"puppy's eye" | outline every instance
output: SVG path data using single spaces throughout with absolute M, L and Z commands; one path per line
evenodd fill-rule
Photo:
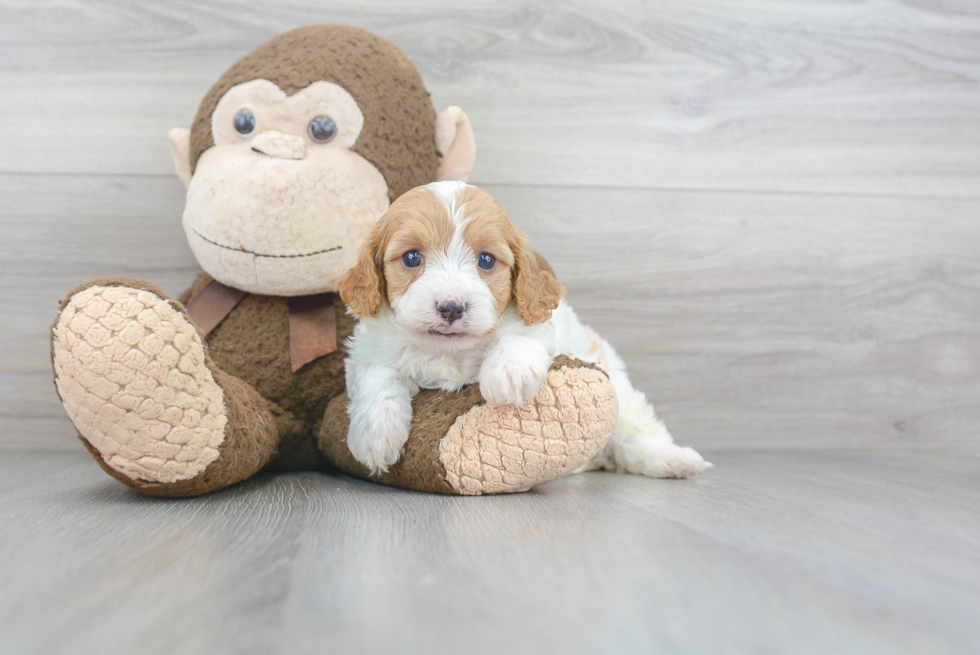
M 415 268 L 421 265 L 423 261 L 422 254 L 417 250 L 412 250 L 405 253 L 402 257 L 402 262 L 406 268 Z
M 238 111 L 234 117 L 233 124 L 236 131 L 243 137 L 247 137 L 251 135 L 255 128 L 256 121 L 254 116 L 250 110 L 242 108 Z
M 482 270 L 489 271 L 495 267 L 497 259 L 491 254 L 487 253 L 481 253 L 478 257 L 478 265 Z
M 314 118 L 310 123 L 308 129 L 309 134 L 312 140 L 317 143 L 326 143 L 332 140 L 338 132 L 337 127 L 334 121 L 328 116 L 321 115 Z

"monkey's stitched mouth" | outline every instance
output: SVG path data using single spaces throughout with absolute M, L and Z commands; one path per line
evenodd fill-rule
M 342 249 L 342 245 L 307 253 L 297 254 L 268 254 L 251 251 L 241 248 L 237 248 L 222 244 L 207 238 L 195 229 L 190 229 L 201 239 L 215 246 L 235 252 L 245 253 L 260 257 L 277 258 L 293 258 L 306 257 L 336 251 Z

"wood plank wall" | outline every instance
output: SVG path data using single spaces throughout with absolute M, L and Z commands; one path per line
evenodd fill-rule
M 177 294 L 199 271 L 180 230 L 182 187 L 173 175 L 166 135 L 171 126 L 188 126 L 202 95 L 226 67 L 267 38 L 298 25 L 321 22 L 352 23 L 375 31 L 399 45 L 419 67 L 438 109 L 459 103 L 474 122 L 480 154 L 472 180 L 497 195 L 558 271 L 578 312 L 617 346 L 679 441 L 704 449 L 945 448 L 978 452 L 980 416 L 980 5 L 966 0 L 784 2 L 704 0 L 648 2 L 288 2 L 59 2 L 0 3 L 0 448 L 79 449 L 51 385 L 47 337 L 58 299 L 72 286 L 99 274 L 142 276 Z

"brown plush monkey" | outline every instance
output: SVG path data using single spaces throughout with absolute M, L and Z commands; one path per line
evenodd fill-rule
M 183 223 L 192 249 L 205 272 L 177 302 L 147 282 L 121 277 L 92 280 L 69 293 L 52 329 L 52 360 L 58 393 L 84 444 L 109 474 L 142 493 L 163 496 L 195 495 L 227 487 L 264 469 L 307 470 L 333 465 L 357 476 L 370 477 L 347 451 L 343 357 L 354 320 L 333 291 L 336 281 L 352 264 L 369 228 L 398 196 L 412 187 L 439 179 L 466 179 L 475 158 L 475 143 L 466 115 L 456 106 L 436 115 L 418 72 L 402 52 L 378 36 L 347 26 L 308 26 L 278 36 L 234 64 L 205 96 L 190 131 L 174 129 L 170 138 L 178 175 L 188 187 Z M 586 462 L 604 443 L 615 422 L 616 402 L 609 380 L 593 367 L 564 358 L 557 362 L 535 401 L 520 409 L 486 407 L 476 387 L 453 393 L 424 391 L 414 400 L 414 424 L 403 457 L 390 471 L 372 479 L 410 489 L 461 494 L 520 491 L 564 474 Z

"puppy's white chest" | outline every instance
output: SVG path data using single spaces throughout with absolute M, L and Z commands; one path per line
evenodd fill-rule
M 482 348 L 475 352 L 467 352 L 442 355 L 429 359 L 421 366 L 415 382 L 422 388 L 439 389 L 450 391 L 456 391 L 468 384 L 476 383 L 478 376 L 483 352 Z

